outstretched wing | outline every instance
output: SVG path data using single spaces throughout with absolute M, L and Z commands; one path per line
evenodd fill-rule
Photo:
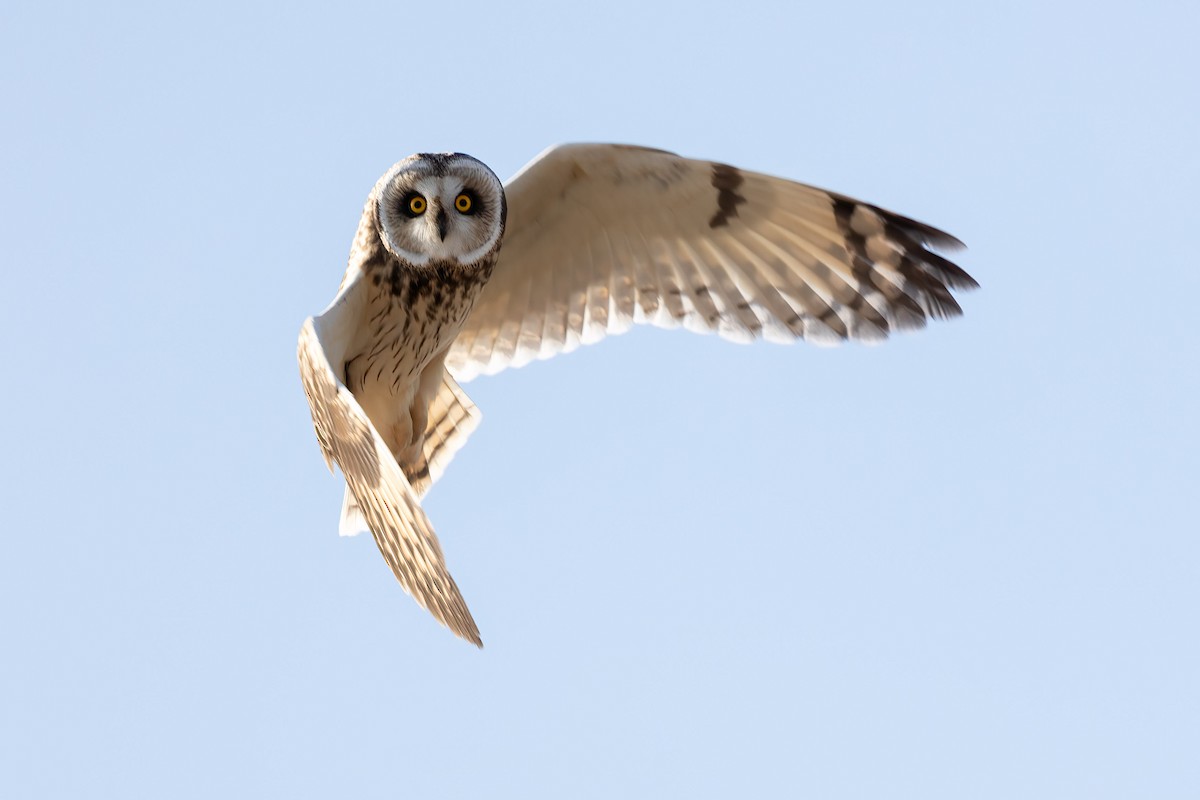
M 493 273 L 445 361 L 460 382 L 565 352 L 641 323 L 711 332 L 742 342 L 761 337 L 782 342 L 803 338 L 829 343 L 845 339 L 880 340 L 892 330 L 924 326 L 927 318 L 956 316 L 962 311 L 949 290 L 977 286 L 967 273 L 929 248 L 961 248 L 959 240 L 932 227 L 854 199 L 790 181 L 647 148 L 602 144 L 580 144 L 552 147 L 528 165 L 506 185 L 508 204 L 507 234 Z
M 299 335 L 298 354 L 301 377 L 311 410 L 316 434 L 328 466 L 338 463 L 383 556 L 405 591 L 459 636 L 482 647 L 478 629 L 456 585 L 445 565 L 439 542 L 408 480 L 364 411 L 331 365 L 342 369 L 362 315 L 365 291 L 360 275 L 346 282 L 332 305 L 320 315 L 306 320 Z

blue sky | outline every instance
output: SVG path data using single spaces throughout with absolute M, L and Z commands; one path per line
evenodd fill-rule
M 1042 3 L 610 4 L 504 3 L 164 7 L 13 3 L 0 12 L 0 216 L 7 364 L 0 428 L 8 454 L 0 469 L 6 535 L 0 548 L 0 793 L 7 797 L 914 797 L 1194 797 L 1200 794 L 1200 548 L 1197 519 L 1200 270 L 1195 265 L 1198 108 L 1195 4 Z M 945 228 L 970 245 L 958 260 L 983 286 L 963 299 L 966 316 L 874 347 L 742 346 L 680 332 L 643 330 L 468 386 L 485 421 L 425 503 L 488 647 L 479 652 L 442 629 L 398 588 L 369 539 L 335 536 L 342 486 L 321 463 L 293 359 L 298 328 L 334 296 L 365 195 L 393 161 L 418 150 L 464 150 L 506 177 L 550 143 L 585 140 L 647 144 L 833 188 Z

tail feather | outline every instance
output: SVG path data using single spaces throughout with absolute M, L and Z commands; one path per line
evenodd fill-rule
M 462 448 L 470 434 L 477 428 L 482 418 L 481 412 L 448 373 L 444 373 L 441 387 L 429 407 L 422 458 L 410 468 L 405 469 L 406 475 L 418 497 L 422 497 L 441 476 L 456 453 Z
M 365 517 L 357 501 L 348 485 L 345 490 L 338 531 L 339 536 L 346 537 L 354 536 L 369 530 Z

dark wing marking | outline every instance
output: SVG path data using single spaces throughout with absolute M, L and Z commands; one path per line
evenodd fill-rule
M 583 144 L 553 147 L 525 167 L 506 187 L 509 209 L 507 234 L 491 279 L 450 350 L 446 365 L 460 381 L 569 351 L 640 323 L 716 333 L 739 342 L 761 337 L 784 342 L 802 338 L 828 343 L 847 339 L 882 340 L 893 330 L 923 326 L 927 319 L 962 313 L 950 290 L 976 286 L 968 274 L 932 250 L 962 247 L 955 237 L 912 219 L 821 189 L 712 162 L 690 160 L 662 151 L 618 145 Z

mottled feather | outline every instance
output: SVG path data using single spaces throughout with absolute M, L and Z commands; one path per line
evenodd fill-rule
M 316 434 L 327 462 L 337 462 L 383 557 L 402 587 L 424 608 L 461 637 L 482 647 L 479 631 L 458 588 L 445 565 L 440 544 L 414 490 L 397 461 L 354 396 L 335 373 L 330 363 L 343 363 L 356 327 L 355 322 L 363 314 L 367 281 L 361 275 L 345 284 L 338 300 L 321 316 L 307 319 L 300 332 L 298 351 L 301 378 L 311 411 Z
M 553 147 L 531 162 L 505 187 L 478 161 L 462 154 L 419 154 L 396 164 L 375 186 L 364 210 L 340 292 L 326 312 L 305 322 L 299 340 L 300 371 L 323 457 L 340 466 L 348 482 L 340 531 L 370 530 L 389 567 L 406 591 L 456 634 L 479 645 L 479 632 L 445 564 L 438 540 L 419 502 L 480 421 L 478 410 L 446 370 L 462 381 L 590 344 L 640 323 L 715 333 L 736 341 L 878 341 L 895 331 L 962 312 L 951 291 L 976 286 L 969 274 L 932 250 L 960 248 L 958 240 L 936 228 L 839 194 L 714 162 L 685 159 L 668 152 L 630 146 L 585 144 Z M 466 185 L 474 188 L 479 214 L 448 223 L 446 212 Z M 436 229 L 406 205 L 416 189 L 427 193 L 430 207 L 438 206 Z
M 509 229 L 492 276 L 448 354 L 446 364 L 460 381 L 552 356 L 644 323 L 718 334 L 733 341 L 809 339 L 824 344 L 849 339 L 879 341 L 893 330 L 922 326 L 927 319 L 962 313 L 949 290 L 975 287 L 970 276 L 930 248 L 961 248 L 958 239 L 922 223 L 826 190 L 713 162 L 686 159 L 665 151 L 617 145 L 585 144 L 551 147 L 508 183 Z

